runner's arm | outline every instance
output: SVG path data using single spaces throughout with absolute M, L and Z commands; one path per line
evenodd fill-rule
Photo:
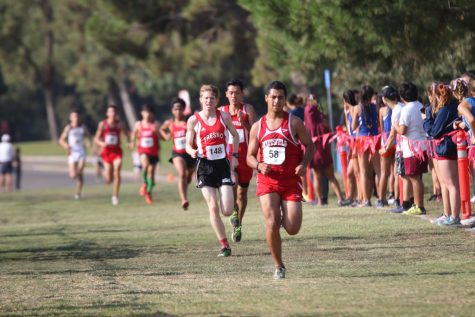
M 136 137 L 137 139 L 137 134 L 139 127 L 140 122 L 136 122 L 132 131 L 130 135 L 129 141 L 128 144 L 130 149 L 134 149 L 135 145 Z
M 475 142 L 475 119 L 471 112 L 471 105 L 465 100 L 461 102 L 457 108 L 457 109 L 461 115 L 465 117 L 467 122 L 469 123 L 469 127 L 472 132 L 472 134 L 471 143 L 474 144 Z
M 222 117 L 225 124 L 227 128 L 233 137 L 233 145 L 234 153 L 238 153 L 237 150 L 239 147 L 239 135 L 232 122 L 231 118 L 229 114 L 225 112 L 221 112 Z
M 250 168 L 255 169 L 260 173 L 264 175 L 268 174 L 271 171 L 270 166 L 263 162 L 258 162 L 257 155 L 259 147 L 257 136 L 259 126 L 259 122 L 255 122 L 252 126 L 250 131 L 249 142 L 246 160 L 247 164 Z
M 101 121 L 98 125 L 98 127 L 95 136 L 94 140 L 95 144 L 96 144 L 100 147 L 104 147 L 105 145 L 104 141 L 102 140 L 101 139 L 102 134 L 103 130 L 103 122 Z
M 242 123 L 246 130 L 250 131 L 251 128 L 253 124 L 256 120 L 256 115 L 254 107 L 250 104 L 244 104 L 244 106 L 248 115 L 249 120 L 248 124 L 247 122 Z
M 198 153 L 198 150 L 193 147 L 194 145 L 195 135 L 195 131 L 194 129 L 197 123 L 197 120 L 195 115 L 194 115 L 189 118 L 187 123 L 186 140 L 186 151 L 191 157 L 196 158 Z
M 170 129 L 171 121 L 172 119 L 165 121 L 163 125 L 160 126 L 159 132 L 162 138 L 167 141 L 171 139 L 171 134 Z
M 67 138 L 68 133 L 70 129 L 69 123 L 68 125 L 66 125 L 59 139 L 59 144 L 69 153 L 70 148 L 69 145 L 66 140 Z
M 358 124 L 360 113 L 360 108 L 358 107 L 354 107 L 352 113 L 349 114 L 351 115 L 353 120 L 352 121 L 352 130 L 355 131 L 358 129 Z

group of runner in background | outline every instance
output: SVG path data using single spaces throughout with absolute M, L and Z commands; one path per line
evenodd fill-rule
M 427 106 L 421 103 L 422 97 L 413 83 L 406 82 L 397 87 L 385 86 L 378 92 L 366 84 L 358 90 L 346 90 L 343 95 L 343 123 L 346 133 L 338 143 L 349 150 L 348 177 L 349 188 L 347 196 L 342 192 L 334 173 L 331 141 L 332 131 L 314 96 L 287 95 L 287 88 L 280 82 L 274 81 L 267 87 L 265 98 L 267 113 L 258 120 L 253 106 L 244 102 L 243 85 L 238 79 L 227 82 L 225 94 L 230 104 L 219 107 L 220 90 L 212 85 L 203 85 L 200 90 L 201 109 L 188 118 L 184 115 L 185 101 L 175 97 L 171 102 L 172 118 L 161 124 L 155 120 L 153 108 L 148 105 L 142 107 L 141 120 L 136 123 L 131 134 L 127 133 L 118 118 L 117 108 L 112 105 L 107 108 L 106 118 L 99 123 L 94 139 L 104 166 L 104 178 L 107 183 L 113 183 L 112 204 L 118 205 L 122 161 L 121 136 L 125 136 L 131 149 L 137 148 L 142 170 L 142 184 L 139 191 L 148 204 L 152 204 L 152 190 L 155 184 L 155 169 L 159 161 L 160 140 L 171 140 L 173 145 L 170 161 L 178 173 L 178 191 L 184 211 L 191 205 L 186 191 L 195 173 L 196 185 L 201 191 L 209 209 L 211 225 L 221 246 L 219 256 L 231 256 L 231 250 L 220 213 L 229 217 L 233 228 L 232 240 L 237 242 L 241 241 L 243 218 L 247 205 L 248 188 L 253 175 L 257 175 L 256 188 L 266 223 L 266 239 L 276 266 L 275 279 L 285 278 L 285 267 L 282 261 L 280 230 L 281 226 L 290 234 L 298 233 L 302 220 L 302 201 L 309 200 L 307 189 L 311 186 L 315 193 L 317 205 L 326 205 L 325 180 L 330 184 L 337 197 L 337 206 L 372 207 L 371 196 L 377 195 L 376 208 L 394 206 L 389 212 L 416 215 L 425 215 L 423 175 L 430 167 L 433 183 L 433 192 L 429 199 L 443 202 L 443 214 L 432 222 L 442 226 L 460 225 L 460 201 L 457 166 L 457 149 L 452 137 L 457 128 L 469 131 L 471 143 L 475 143 L 475 107 L 475 81 L 471 73 L 467 73 L 449 83 L 433 82 L 427 88 Z M 77 181 L 75 199 L 81 198 L 85 160 L 84 141 L 88 139 L 87 129 L 80 123 L 78 111 L 73 111 L 60 139 L 60 143 L 69 153 L 70 177 Z M 402 202 L 399 198 L 399 179 L 402 179 Z M 475 225 L 472 217 L 463 224 Z M 307 178 L 307 166 L 312 176 Z

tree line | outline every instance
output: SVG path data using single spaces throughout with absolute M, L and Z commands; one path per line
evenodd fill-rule
M 222 87 L 229 79 L 238 78 L 247 83 L 246 94 L 249 101 L 257 105 L 259 111 L 265 84 L 274 79 L 284 80 L 296 92 L 322 94 L 323 69 L 332 70 L 333 93 L 339 96 L 343 90 L 368 83 L 376 87 L 411 80 L 422 86 L 432 79 L 447 80 L 475 67 L 474 53 L 475 3 L 469 0 L 398 1 L 346 0 L 331 1 L 313 0 L 82 0 L 0 0 L 0 122 L 8 122 L 15 140 L 57 139 L 60 127 L 65 124 L 70 108 L 81 108 L 87 124 L 94 127 L 103 115 L 106 105 L 112 103 L 119 105 L 124 119 L 129 124 L 135 120 L 142 103 L 154 104 L 160 118 L 168 117 L 168 102 L 181 89 L 189 89 L 193 106 L 197 109 L 197 91 L 202 83 L 213 83 Z

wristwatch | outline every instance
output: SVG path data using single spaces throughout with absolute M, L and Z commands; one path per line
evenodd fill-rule
M 237 153 L 232 153 L 232 156 L 236 158 L 239 158 L 239 153 L 235 152 Z

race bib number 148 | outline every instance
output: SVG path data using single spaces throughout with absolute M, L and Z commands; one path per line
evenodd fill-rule
M 215 160 L 222 159 L 226 157 L 225 146 L 222 144 L 218 144 L 220 145 L 207 146 L 206 149 L 207 159 L 210 160 Z

